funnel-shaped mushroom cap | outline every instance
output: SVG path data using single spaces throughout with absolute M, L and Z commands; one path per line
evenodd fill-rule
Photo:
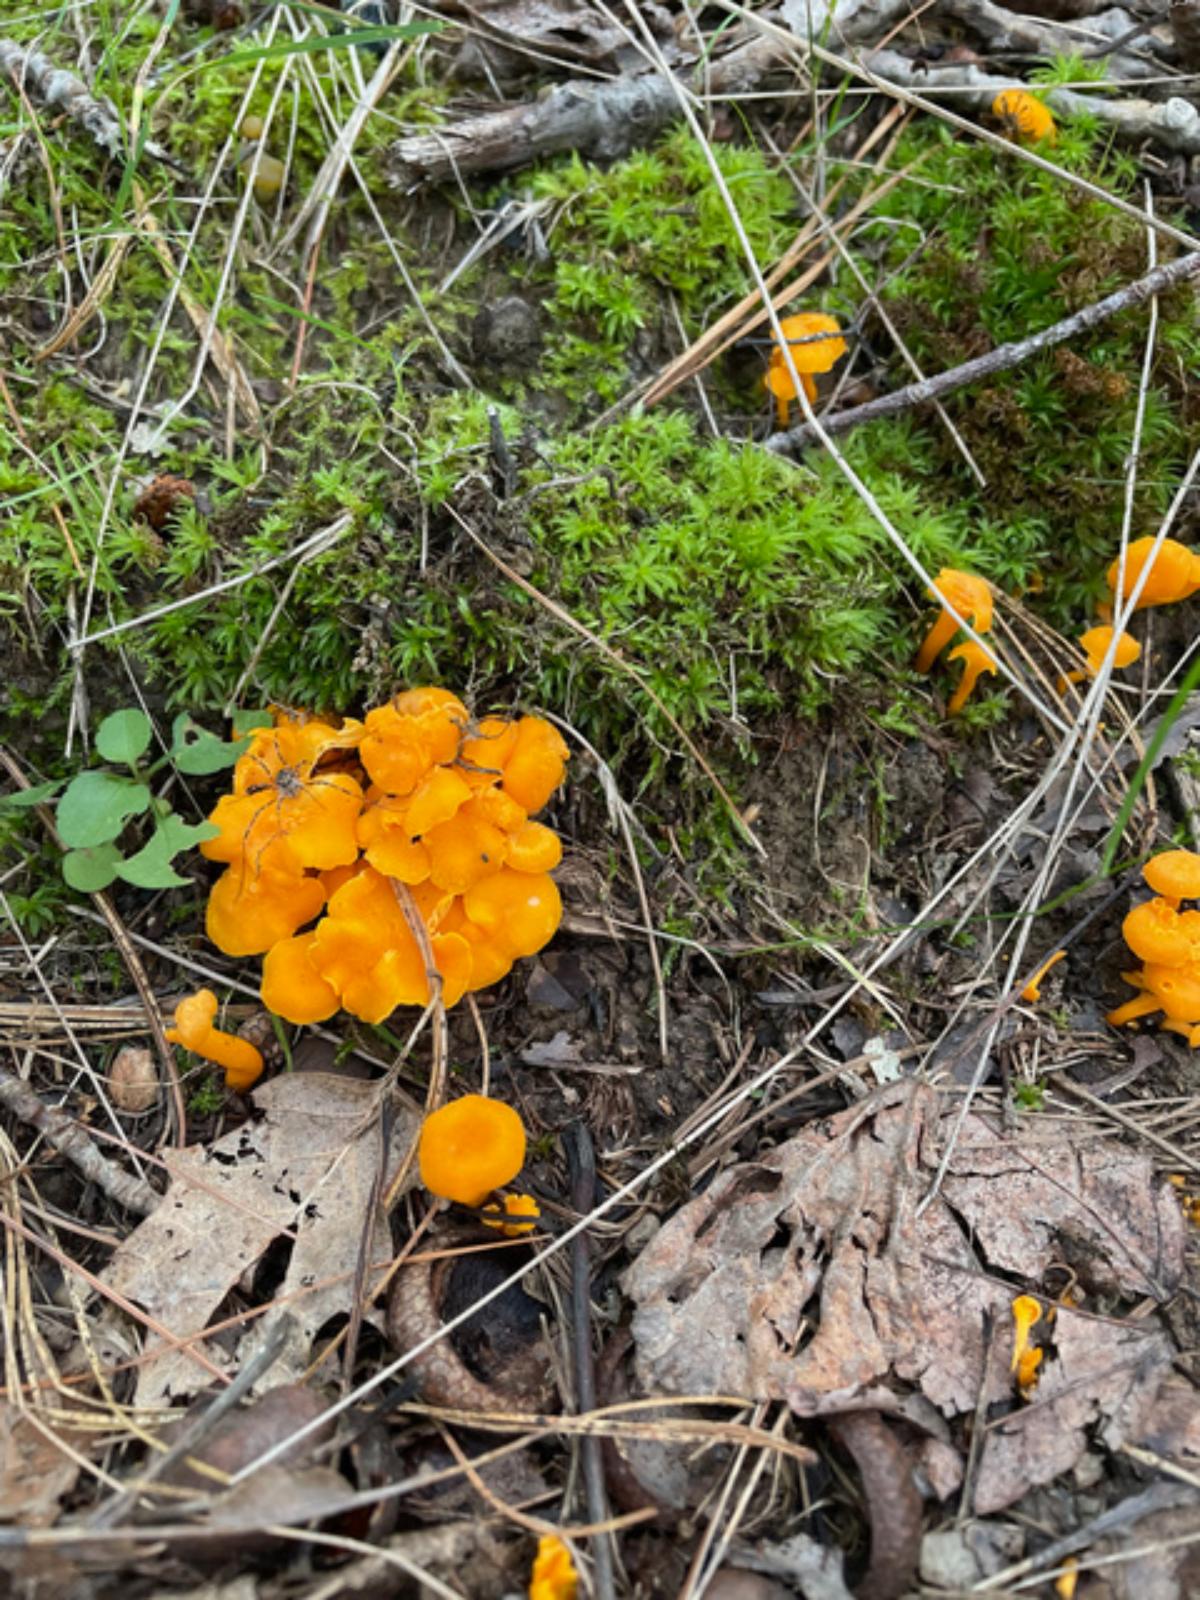
M 422 1183 L 434 1194 L 469 1206 L 480 1206 L 492 1191 L 510 1182 L 520 1170 L 525 1160 L 525 1132 L 518 1113 L 504 1103 L 474 1093 L 448 1103 L 425 1119 L 420 1137 L 418 1155 Z
M 1115 629 L 1108 624 L 1087 630 L 1080 638 L 1079 642 L 1088 659 L 1088 669 L 1093 675 L 1099 672 L 1110 647 Z M 1113 663 L 1114 670 L 1123 668 L 1136 662 L 1141 654 L 1141 645 L 1129 634 L 1121 633 L 1118 638 Z
M 1200 962 L 1193 961 L 1180 966 L 1163 966 L 1147 963 L 1143 975 L 1143 981 L 1148 992 L 1154 996 L 1167 1018 L 1192 1024 L 1200 1023 Z
M 1155 555 L 1155 537 L 1147 536 L 1128 545 L 1121 592 L 1123 598 L 1129 598 L 1146 565 L 1152 561 L 1151 569 L 1137 601 L 1135 609 L 1174 602 L 1187 598 L 1200 588 L 1200 558 L 1188 546 L 1169 538 L 1163 539 Z M 1108 588 L 1115 591 L 1120 565 L 1119 558 L 1111 564 L 1107 574 Z
M 1127 945 L 1142 961 L 1163 966 L 1179 966 L 1190 960 L 1200 959 L 1200 942 L 1197 938 L 1196 924 L 1200 919 L 1195 913 L 1180 914 L 1165 898 L 1157 897 L 1132 908 L 1124 920 L 1122 931 Z
M 1142 869 L 1145 881 L 1155 892 L 1169 900 L 1200 898 L 1200 855 L 1184 849 L 1162 852 L 1150 860 Z

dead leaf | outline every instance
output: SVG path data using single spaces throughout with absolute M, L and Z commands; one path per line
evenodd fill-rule
M 294 1231 L 289 1267 L 271 1310 L 255 1320 L 243 1341 L 242 1354 L 257 1349 L 286 1312 L 295 1320 L 294 1336 L 265 1379 L 268 1387 L 294 1380 L 306 1362 L 312 1335 L 331 1315 L 348 1310 L 359 1245 L 381 1155 L 375 1118 L 376 1085 L 331 1074 L 305 1073 L 276 1076 L 255 1092 L 253 1099 L 261 1118 L 238 1127 L 211 1146 L 163 1153 L 172 1182 L 158 1207 L 114 1253 L 102 1281 L 136 1303 L 173 1336 L 194 1342 L 193 1348 L 169 1349 L 162 1335 L 147 1331 L 136 1399 L 138 1406 L 159 1405 L 193 1393 L 212 1380 L 211 1366 L 227 1362 L 216 1345 L 195 1339 L 232 1287 L 281 1233 Z M 394 1173 L 416 1134 L 420 1113 L 406 1104 L 398 1106 L 387 1166 Z M 388 1260 L 392 1244 L 383 1218 L 374 1222 L 371 1261 Z
M 0 1400 L 0 1521 L 31 1527 L 49 1526 L 56 1520 L 59 1500 L 71 1490 L 79 1475 L 80 1468 L 56 1443 L 50 1426 L 7 1402 Z
M 1145 1158 L 1097 1133 L 1061 1132 L 1048 1119 L 1011 1137 L 984 1115 L 964 1119 L 941 1194 L 917 1213 L 957 1114 L 939 1115 L 939 1100 L 929 1087 L 905 1082 L 806 1130 L 756 1163 L 732 1167 L 658 1231 L 622 1280 L 636 1307 L 632 1323 L 639 1379 L 650 1394 L 736 1393 L 758 1401 L 785 1398 L 800 1415 L 815 1416 L 871 1405 L 898 1411 L 911 1384 L 947 1418 L 973 1413 L 978 1403 L 1014 1408 L 989 1434 L 976 1487 L 976 1510 L 995 1510 L 1070 1466 L 1086 1446 L 1087 1430 L 1104 1420 L 1109 1447 L 1138 1437 L 1167 1368 L 1169 1342 L 1152 1316 L 1130 1322 L 1061 1309 L 1033 1406 L 1019 1408 L 1010 1373 L 1013 1283 L 1036 1293 L 1050 1262 L 1068 1260 L 1088 1288 L 1111 1295 L 1168 1297 L 1181 1279 L 1185 1237 L 1178 1203 Z

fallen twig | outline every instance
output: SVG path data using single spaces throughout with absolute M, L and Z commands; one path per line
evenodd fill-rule
M 959 20 L 986 42 L 988 50 L 1051 58 L 1080 53 L 1084 45 L 1101 45 L 1111 80 L 1134 80 L 1160 76 L 1165 68 L 1153 55 L 1160 42 L 1126 10 L 1114 6 L 1093 17 L 1086 25 L 1066 24 L 1040 16 L 1015 12 L 990 0 L 939 0 L 939 13 Z M 1145 54 L 1130 54 L 1121 47 L 1141 37 Z
M 13 80 L 31 97 L 53 110 L 60 110 L 75 122 L 108 154 L 115 157 L 122 153 L 123 139 L 121 126 L 113 110 L 92 95 L 79 77 L 56 66 L 53 61 L 39 50 L 0 39 L 0 74 Z
M 101 1153 L 84 1130 L 59 1107 L 46 1105 L 28 1085 L 5 1069 L 0 1067 L 0 1103 L 25 1123 L 37 1128 L 52 1146 L 73 1163 L 83 1176 L 124 1207 L 144 1217 L 157 1208 L 160 1197 L 147 1182 L 126 1172 Z
M 821 418 L 821 426 L 828 435 L 836 435 L 865 422 L 896 415 L 959 390 L 979 380 L 1020 365 L 1032 355 L 1083 334 L 1117 314 L 1138 308 L 1153 296 L 1163 293 L 1200 274 L 1200 252 L 1191 252 L 1157 268 L 1122 289 L 1023 340 L 1002 345 L 984 355 L 866 403 Z M 809 424 L 771 435 L 766 441 L 766 448 L 781 454 L 793 453 L 814 442 L 817 436 Z

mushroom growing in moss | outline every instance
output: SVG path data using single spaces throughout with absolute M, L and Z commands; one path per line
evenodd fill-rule
M 847 346 L 837 319 L 824 312 L 805 312 L 781 319 L 780 330 L 790 352 L 791 362 L 811 406 L 817 400 L 817 388 L 812 375 L 828 372 L 846 352 Z M 776 343 L 763 382 L 776 401 L 779 427 L 787 427 L 789 403 L 797 398 L 797 391 L 791 368 L 781 347 Z
M 481 1206 L 491 1193 L 514 1179 L 525 1162 L 526 1134 L 518 1114 L 503 1102 L 472 1093 L 447 1103 L 424 1120 L 419 1140 L 418 1159 L 422 1184 L 433 1194 L 471 1207 Z

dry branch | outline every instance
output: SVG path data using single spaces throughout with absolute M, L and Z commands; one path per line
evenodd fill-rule
M 115 157 L 121 154 L 123 142 L 121 125 L 110 108 L 90 94 L 85 84 L 75 75 L 58 67 L 42 52 L 0 38 L 0 74 L 14 81 L 19 90 L 52 110 L 60 110 L 76 123 L 108 154 Z
M 940 0 L 939 13 L 961 22 L 986 44 L 990 53 L 1000 51 L 1040 57 L 1068 56 L 1086 50 L 1090 55 L 1102 48 L 1109 77 L 1115 80 L 1134 80 L 1161 76 L 1164 66 L 1153 57 L 1162 44 L 1151 34 L 1143 34 L 1138 18 L 1116 5 L 1091 18 L 1086 25 L 1064 23 L 1009 10 L 991 0 Z M 1111 48 L 1123 40 L 1138 47 L 1134 52 Z
M 1155 295 L 1166 292 L 1200 273 L 1200 252 L 1193 252 L 1166 264 L 1090 306 L 1025 339 L 1005 344 L 975 359 L 871 401 L 820 419 L 823 433 L 834 436 L 862 423 L 898 414 L 940 398 L 978 381 L 1019 365 L 1038 352 L 1066 342 L 1118 314 L 1137 308 Z M 818 433 L 809 423 L 768 437 L 765 447 L 783 455 L 815 442 Z
M 1059 115 L 1086 115 L 1105 123 L 1121 138 L 1131 142 L 1152 141 L 1185 154 L 1200 154 L 1200 112 L 1187 100 L 1175 95 L 1161 103 L 1131 98 L 1116 99 L 1101 93 L 1085 95 L 1066 88 L 1050 87 L 1043 92 L 1047 103 Z M 904 89 L 916 91 L 927 98 L 936 98 L 942 91 L 953 90 L 953 107 L 960 112 L 987 113 L 999 92 L 1020 85 L 1016 79 L 983 72 L 972 64 L 925 65 L 894 50 L 880 49 L 865 56 L 862 63 L 875 77 Z
M 522 103 L 396 141 L 391 148 L 393 185 L 406 189 L 420 182 L 442 182 L 455 174 L 518 168 L 552 154 L 571 150 L 600 159 L 612 159 L 645 142 L 678 113 L 678 94 L 670 79 L 655 73 L 606 81 L 572 80 L 555 87 L 544 98 Z M 702 87 L 710 94 L 737 94 L 753 89 L 782 59 L 788 48 L 786 42 L 763 35 L 711 63 Z
M 160 1197 L 146 1181 L 127 1173 L 103 1155 L 80 1126 L 60 1108 L 46 1105 L 28 1085 L 4 1069 L 0 1069 L 0 1103 L 22 1121 L 38 1129 L 51 1145 L 75 1165 L 82 1175 L 123 1207 L 145 1217 L 156 1209 Z

